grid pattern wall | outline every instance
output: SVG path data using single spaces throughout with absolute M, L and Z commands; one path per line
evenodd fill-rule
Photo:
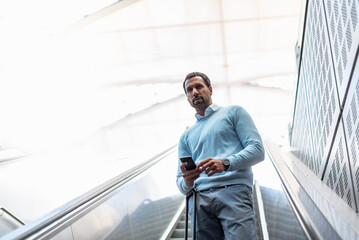
M 354 195 L 352 183 L 350 175 L 350 169 L 349 164 L 348 155 L 345 143 L 346 143 L 344 134 L 343 125 L 344 123 L 340 122 L 334 142 L 333 146 L 328 163 L 327 171 L 325 173 L 323 180 L 336 194 L 346 201 L 349 206 L 356 210 L 356 207 Z
M 336 88 L 334 70 L 331 57 L 330 45 L 325 20 L 324 9 L 320 0 L 315 1 L 309 1 L 306 30 L 303 48 L 302 58 L 296 104 L 294 124 L 292 136 L 292 146 L 295 150 L 294 152 L 313 172 L 319 176 L 323 174 L 324 167 L 328 156 L 331 143 L 335 130 L 335 126 L 339 117 L 340 109 Z
M 359 42 L 359 0 L 308 0 L 308 4 L 301 62 L 299 73 L 295 114 L 293 124 L 291 144 L 295 155 L 341 198 L 356 211 L 359 204 L 359 164 L 358 160 L 359 154 L 359 66 L 356 62 Z
M 325 6 L 331 44 L 331 48 L 333 49 L 333 58 L 336 71 L 336 76 L 340 100 L 340 103 L 343 104 L 343 100 L 346 92 L 351 71 L 355 57 L 359 39 L 358 32 L 358 18 L 359 0 L 325 0 Z
M 344 106 L 343 113 L 343 119 L 344 127 L 346 135 L 347 142 L 348 156 L 353 175 L 352 175 L 354 186 L 354 190 L 358 208 L 359 206 L 359 160 L 358 162 L 359 154 L 359 115 L 358 117 L 359 111 L 359 65 L 357 61 L 355 69 L 350 85 L 347 98 Z

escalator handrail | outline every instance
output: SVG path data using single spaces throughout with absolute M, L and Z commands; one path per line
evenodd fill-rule
M 3 206 L 0 206 L 0 217 L 2 214 L 1 212 L 4 212 L 5 213 L 18 223 L 22 225 L 26 225 L 24 224 L 26 223 L 13 214 Z
M 268 228 L 267 227 L 266 218 L 265 213 L 263 200 L 259 184 L 257 178 L 254 182 L 254 184 L 253 188 L 254 188 L 257 205 L 258 212 L 260 224 L 261 233 L 262 237 L 263 240 L 269 240 Z
M 45 234 L 58 230 L 66 223 L 66 226 L 70 224 L 72 219 L 76 218 L 79 213 L 84 214 L 93 209 L 91 207 L 96 206 L 106 200 L 111 193 L 148 169 L 175 151 L 177 144 L 176 144 L 146 161 L 126 171 L 76 198 L 52 211 L 40 218 L 31 222 L 4 236 L 1 240 L 9 239 L 16 240 L 32 238 L 40 237 Z
M 280 169 L 278 161 L 276 161 L 270 151 L 269 152 L 266 145 L 266 151 L 274 168 L 276 171 L 282 184 L 284 192 L 293 210 L 293 211 L 297 218 L 302 228 L 308 239 L 322 239 L 319 234 L 314 225 L 309 218 L 303 206 L 301 206 L 300 202 L 297 196 L 292 190 L 290 186 L 290 185 L 295 183 L 289 183 L 286 179 L 285 175 Z M 297 181 L 296 184 L 300 185 Z

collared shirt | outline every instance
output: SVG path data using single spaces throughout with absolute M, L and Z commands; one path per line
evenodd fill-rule
M 213 104 L 209 106 L 208 106 L 206 110 L 205 111 L 204 116 L 199 115 L 201 114 L 196 113 L 195 116 L 197 118 L 197 122 L 198 121 L 208 116 L 214 112 L 219 108 L 221 107 L 217 106 L 219 105 Z

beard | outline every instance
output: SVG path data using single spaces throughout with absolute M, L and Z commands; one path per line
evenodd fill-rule
M 202 96 L 198 96 L 198 97 L 193 98 L 192 102 L 193 106 L 195 106 L 199 104 L 201 104 L 205 102 L 204 98 Z
M 192 99 L 192 107 L 196 108 L 194 109 L 205 110 L 209 105 L 209 101 L 204 98 L 205 97 L 199 96 L 197 97 Z

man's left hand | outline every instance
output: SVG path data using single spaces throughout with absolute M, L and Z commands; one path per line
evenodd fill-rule
M 197 167 L 201 172 L 205 171 L 205 173 L 209 176 L 211 176 L 215 174 L 216 173 L 220 173 L 224 171 L 225 171 L 225 167 L 222 162 L 222 160 L 218 160 L 213 158 L 209 158 L 202 160 L 197 166 Z

